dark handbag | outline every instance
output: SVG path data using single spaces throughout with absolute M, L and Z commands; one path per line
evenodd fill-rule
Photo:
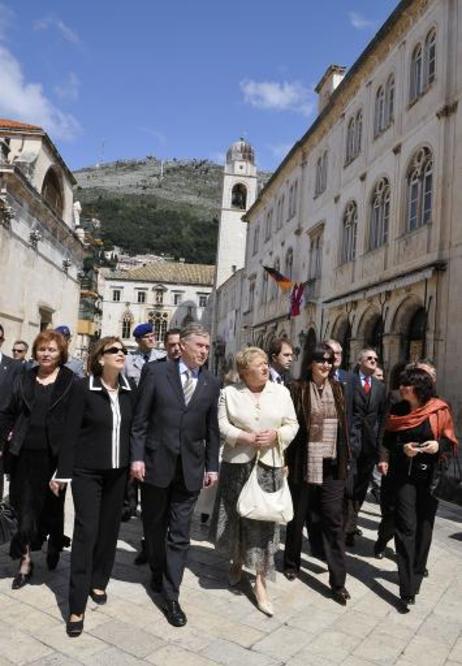
M 462 472 L 460 460 L 457 454 L 452 456 L 448 459 L 441 461 L 435 475 L 435 486 L 433 490 L 433 495 L 438 498 L 443 500 L 450 501 L 462 506 Z
M 11 538 L 17 531 L 17 521 L 15 512 L 12 506 L 4 502 L 0 503 L 0 545 L 2 545 L 9 542 Z

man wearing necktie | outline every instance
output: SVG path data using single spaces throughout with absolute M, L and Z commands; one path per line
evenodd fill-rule
M 163 609 L 168 621 L 174 626 L 179 627 L 186 625 L 186 616 L 179 604 L 179 592 L 190 542 L 190 528 L 194 507 L 201 488 L 214 486 L 218 477 L 219 434 L 217 416 L 219 385 L 217 380 L 204 366 L 207 360 L 210 346 L 209 332 L 198 324 L 191 324 L 182 330 L 180 336 L 181 358 L 167 363 L 150 363 L 143 373 L 143 380 L 132 429 L 131 464 L 132 476 L 142 482 L 142 510 L 148 557 L 152 574 L 151 589 L 163 595 Z
M 289 370 L 292 364 L 294 355 L 291 343 L 286 338 L 277 338 L 272 341 L 268 352 L 268 356 L 270 363 L 269 371 L 270 373 L 270 381 L 280 384 L 286 385 L 290 380 Z
M 350 546 L 354 545 L 355 535 L 361 535 L 361 530 L 357 527 L 358 514 L 366 496 L 368 487 L 372 477 L 374 468 L 379 458 L 379 448 L 384 426 L 386 411 L 386 393 L 384 384 L 376 379 L 373 375 L 378 363 L 378 357 L 375 350 L 366 347 L 358 355 L 358 372 L 354 374 L 352 414 L 350 428 L 350 445 L 352 452 L 352 479 L 351 488 L 346 501 L 347 506 L 346 527 L 346 543 Z

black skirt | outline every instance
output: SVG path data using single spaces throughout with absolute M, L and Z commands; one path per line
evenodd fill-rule
M 46 449 L 44 450 L 22 450 L 18 456 L 14 456 L 11 467 L 10 502 L 16 512 L 17 518 L 17 531 L 11 541 L 10 554 L 13 559 L 17 559 L 25 553 L 27 546 L 34 550 L 40 549 L 44 540 L 51 530 L 51 524 L 54 518 L 54 504 L 58 503 L 59 499 L 55 497 L 49 488 L 49 483 L 56 469 L 56 458 Z

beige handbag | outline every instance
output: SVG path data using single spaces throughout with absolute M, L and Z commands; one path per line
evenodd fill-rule
M 277 491 L 271 492 L 264 491 L 259 484 L 257 474 L 257 468 L 260 455 L 258 450 L 254 466 L 248 479 L 241 490 L 237 503 L 237 511 L 240 516 L 248 519 L 272 522 L 284 525 L 291 521 L 293 517 L 293 507 L 291 495 L 286 476 L 284 476 L 281 488 Z

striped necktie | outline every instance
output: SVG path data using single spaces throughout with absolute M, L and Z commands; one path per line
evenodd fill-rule
M 183 373 L 187 376 L 183 386 L 183 389 L 185 404 L 188 405 L 191 399 L 194 392 L 196 383 L 191 370 L 187 370 Z

